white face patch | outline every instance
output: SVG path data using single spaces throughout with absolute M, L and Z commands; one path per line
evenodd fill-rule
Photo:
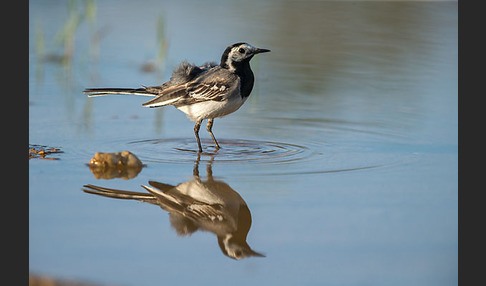
M 256 50 L 256 48 L 249 44 L 242 44 L 236 47 L 233 47 L 228 55 L 228 59 L 227 59 L 226 63 L 230 70 L 234 70 L 235 68 L 232 63 L 235 62 L 239 62 L 250 56 L 252 51 Z M 240 50 L 244 52 L 240 52 L 240 51 Z

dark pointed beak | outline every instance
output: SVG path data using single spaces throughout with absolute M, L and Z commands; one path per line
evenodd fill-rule
M 265 49 L 257 48 L 252 52 L 255 54 L 270 52 L 270 51 L 269 49 Z
M 257 252 L 250 249 L 250 252 L 251 256 L 260 257 L 266 257 L 265 255 Z

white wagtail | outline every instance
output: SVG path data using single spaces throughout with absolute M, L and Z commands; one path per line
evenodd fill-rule
M 251 225 L 251 213 L 246 203 L 240 195 L 224 182 L 214 180 L 211 171 L 211 164 L 207 166 L 208 177 L 206 181 L 200 180 L 197 163 L 194 170 L 194 180 L 189 181 L 175 186 L 153 181 L 149 181 L 150 186 L 141 185 L 150 193 L 134 192 L 107 188 L 91 185 L 84 185 L 84 192 L 119 199 L 132 199 L 150 203 L 156 205 L 169 212 L 171 224 L 180 236 L 189 235 L 199 230 L 212 232 L 217 236 L 218 244 L 224 255 L 237 260 L 253 256 L 260 258 L 265 256 L 251 249 L 246 241 Z
M 134 89 L 126 88 L 89 88 L 83 91 L 90 96 L 99 96 L 111 94 L 130 94 L 150 96 L 156 97 L 142 104 L 147 107 L 157 107 L 172 105 L 186 114 L 191 120 L 196 122 L 194 130 L 197 141 L 199 153 L 203 153 L 199 135 L 199 130 L 203 120 L 207 118 L 207 130 L 210 134 L 215 144 L 217 151 L 220 147 L 212 131 L 213 122 L 215 118 L 225 116 L 238 110 L 250 95 L 254 84 L 254 76 L 249 63 L 253 56 L 260 53 L 270 52 L 270 50 L 257 48 L 247 43 L 237 43 L 227 47 L 223 54 L 219 66 L 215 63 L 207 63 L 201 66 L 182 62 L 173 72 L 170 80 L 162 85 Z

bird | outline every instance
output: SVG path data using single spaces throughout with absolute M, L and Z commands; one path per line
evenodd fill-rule
M 170 80 L 158 86 L 143 86 L 139 88 L 88 88 L 82 91 L 90 97 L 118 94 L 151 96 L 155 97 L 141 105 L 145 107 L 160 107 L 170 105 L 185 113 L 189 119 L 195 122 L 194 131 L 198 147 L 198 153 L 203 153 L 199 132 L 202 122 L 207 119 L 207 129 L 215 145 L 216 151 L 221 148 L 212 131 L 214 119 L 225 116 L 234 112 L 242 106 L 248 98 L 253 88 L 255 78 L 249 64 L 251 59 L 257 54 L 270 52 L 270 49 L 257 48 L 245 42 L 240 42 L 228 46 L 223 53 L 219 65 L 215 62 L 207 62 L 200 66 L 184 61 L 173 71 Z
M 149 186 L 141 185 L 149 193 L 113 189 L 87 184 L 82 187 L 84 192 L 112 198 L 137 200 L 157 205 L 169 213 L 171 224 L 179 236 L 190 235 L 198 230 L 212 232 L 217 236 L 218 244 L 223 254 L 230 258 L 237 260 L 250 257 L 264 257 L 266 256 L 251 249 L 246 240 L 251 226 L 251 213 L 244 199 L 225 182 L 214 180 L 212 175 L 211 164 L 207 165 L 207 180 L 203 181 L 199 176 L 197 163 L 193 170 L 194 180 L 182 183 L 175 186 L 155 181 L 149 181 Z

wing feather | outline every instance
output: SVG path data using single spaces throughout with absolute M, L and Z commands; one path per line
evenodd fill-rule
M 203 74 L 199 77 L 189 82 L 164 89 L 157 97 L 143 104 L 143 106 L 151 107 L 155 107 L 167 105 L 185 105 L 208 101 L 224 101 L 228 96 L 230 91 L 237 83 L 238 78 L 235 74 L 225 69 L 218 67 L 216 67 Z
M 175 85 L 177 86 L 170 87 L 164 90 L 156 97 L 142 104 L 142 106 L 151 107 L 156 107 L 175 104 L 174 103 L 176 102 L 187 93 L 185 85 Z
M 176 195 L 174 194 L 169 194 L 150 186 L 142 185 L 146 190 L 156 197 L 157 197 L 158 203 L 162 208 L 170 212 L 175 212 L 187 217 L 197 220 L 224 221 L 225 217 L 222 208 L 223 208 L 221 204 L 209 204 L 197 200 L 190 196 L 181 194 Z

